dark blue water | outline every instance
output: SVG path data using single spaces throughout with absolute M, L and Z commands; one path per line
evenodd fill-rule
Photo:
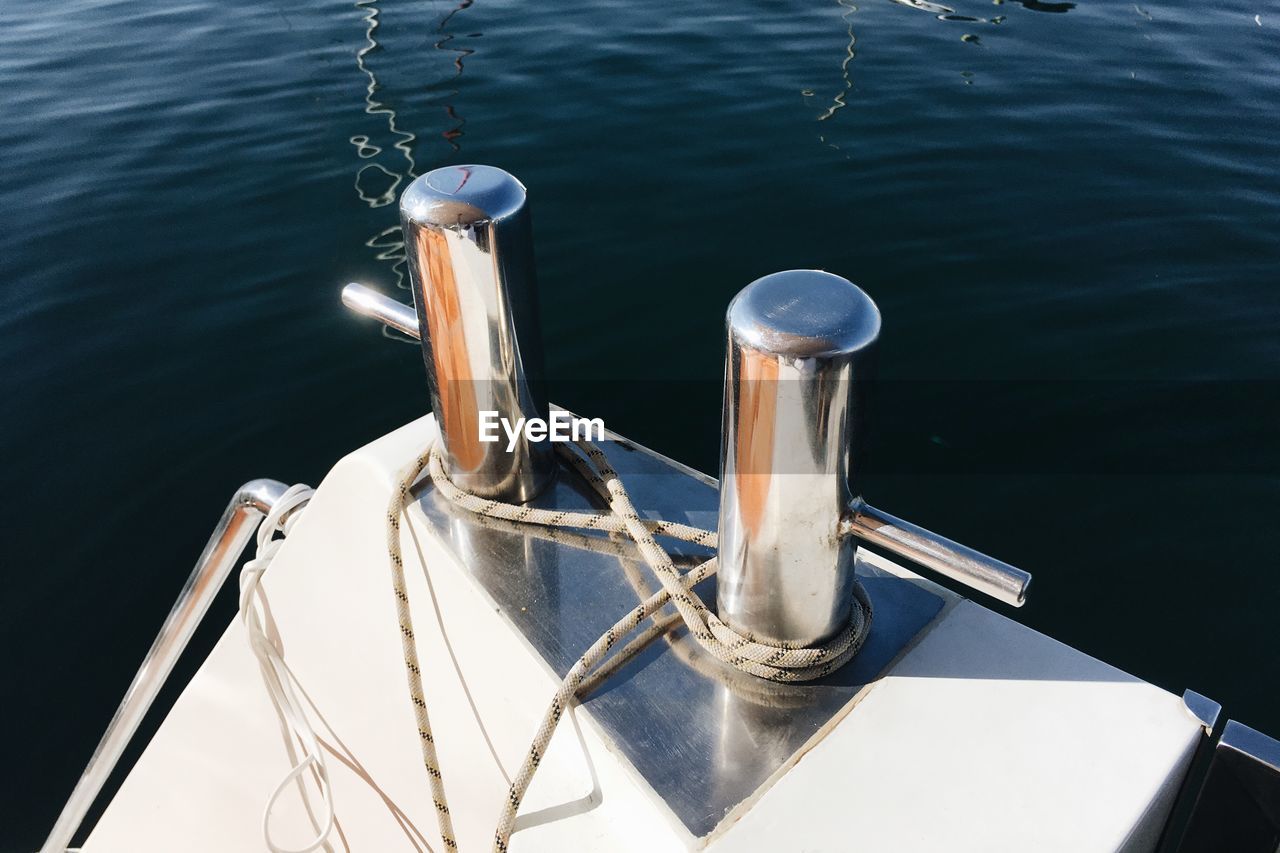
M 1279 733 L 1280 367 L 1280 12 L 1254 0 L 1215 4 L 949 0 L 952 10 L 890 2 L 576 3 L 317 2 L 8 0 L 0 6 L 0 438 L 6 513 L 0 556 L 8 585 L 0 607 L 6 779 L 0 849 L 33 850 L 57 812 L 231 491 L 256 475 L 316 483 L 341 454 L 426 411 L 419 355 L 343 314 L 336 295 L 347 280 L 397 287 L 395 197 L 412 175 L 446 163 L 492 162 L 522 177 L 534 198 L 552 398 L 704 471 L 715 469 L 723 308 L 732 294 L 761 273 L 815 266 L 849 275 L 878 299 L 885 316 L 882 395 L 868 496 L 889 509 L 1034 571 L 1033 600 L 1016 618 L 1172 690 L 1198 689 L 1246 723 Z

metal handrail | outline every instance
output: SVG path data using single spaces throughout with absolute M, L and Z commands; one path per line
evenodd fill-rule
M 92 756 L 42 848 L 40 853 L 64 853 L 159 692 L 221 587 L 236 565 L 242 552 L 253 536 L 261 519 L 267 515 L 287 489 L 285 484 L 269 479 L 257 479 L 244 484 L 233 496 Z

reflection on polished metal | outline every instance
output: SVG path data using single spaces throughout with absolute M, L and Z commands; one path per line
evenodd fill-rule
M 414 338 L 419 338 L 418 320 L 413 306 L 406 305 L 364 285 L 357 283 L 350 283 L 343 288 L 341 295 L 343 304 L 356 313 L 376 319 L 389 327 Z
M 859 462 L 854 451 L 863 431 L 859 428 L 880 332 L 880 314 L 869 297 L 849 281 L 823 271 L 801 270 L 772 274 L 756 281 L 739 293 L 728 308 L 724 413 L 721 455 L 719 617 L 735 629 L 775 643 L 818 644 L 847 624 L 852 598 L 855 542 L 839 537 L 839 521 L 855 495 Z
M 1186 853 L 1216 853 L 1227 850 L 1237 853 L 1274 853 L 1280 846 L 1280 742 L 1234 720 L 1228 720 L 1213 753 L 1208 769 L 1195 796 L 1194 807 L 1180 838 L 1172 838 L 1165 849 Z
M 77 830 L 205 614 L 262 519 L 286 491 L 284 483 L 261 478 L 247 483 L 237 491 L 228 505 L 96 749 L 42 848 L 40 853 L 64 853 Z
M 749 285 L 731 302 L 727 317 L 727 355 L 721 461 L 719 615 L 734 628 L 779 643 L 814 644 L 832 635 L 848 618 L 857 537 L 1017 607 L 1023 603 L 1031 575 L 866 505 L 859 488 L 868 387 L 874 373 L 881 314 L 872 300 L 850 281 L 826 272 L 801 269 L 769 275 Z
M 550 483 L 555 471 L 552 449 L 547 442 L 532 442 L 521 434 L 512 453 L 503 442 L 480 442 L 479 412 L 493 411 L 512 424 L 523 418 L 548 418 L 548 406 L 541 382 L 543 365 L 538 317 L 531 221 L 524 186 L 503 170 L 474 164 L 436 169 L 415 180 L 401 197 L 400 208 L 412 288 L 434 411 L 441 427 L 449 476 L 459 487 L 478 496 L 521 502 L 531 499 Z

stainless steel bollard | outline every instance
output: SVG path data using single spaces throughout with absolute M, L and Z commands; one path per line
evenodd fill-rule
M 521 434 L 510 452 L 502 429 L 496 442 L 481 442 L 480 413 L 490 410 L 513 426 L 521 419 L 549 417 L 545 393 L 531 222 L 525 187 L 509 173 L 490 166 L 464 165 L 436 169 L 416 179 L 402 194 L 400 210 L 409 270 L 433 408 L 441 430 L 449 476 L 460 488 L 484 497 L 520 502 L 533 498 L 551 483 L 557 468 L 548 442 L 530 442 Z
M 719 617 L 737 630 L 776 643 L 814 644 L 831 636 L 847 622 L 852 596 L 856 543 L 838 533 L 842 516 L 856 494 L 857 448 L 868 378 L 873 371 L 881 317 L 872 299 L 849 281 L 823 271 L 799 270 L 773 274 L 753 282 L 733 299 L 727 313 L 727 355 L 721 463 L 718 593 Z
M 845 624 L 851 604 L 857 539 L 867 541 L 1015 606 L 1022 605 L 1031 575 L 871 507 L 862 499 L 860 485 L 869 380 L 873 378 L 881 320 L 878 308 L 864 292 L 846 279 L 821 271 L 798 270 L 773 274 L 755 281 L 738 294 L 729 306 L 720 483 L 718 615 L 736 630 L 776 643 L 812 645 L 827 639 Z

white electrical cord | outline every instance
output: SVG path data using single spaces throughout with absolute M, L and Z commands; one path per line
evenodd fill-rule
M 240 575 L 239 609 L 251 650 L 258 662 L 265 686 L 291 736 L 286 741 L 292 767 L 272 793 L 264 809 L 262 821 L 263 838 L 270 853 L 308 853 L 326 847 L 335 825 L 333 796 L 323 748 L 298 695 L 301 689 L 283 658 L 283 650 L 269 618 L 266 599 L 259 587 L 263 574 L 301 513 L 294 512 L 310 500 L 315 491 L 308 486 L 299 484 L 287 489 L 257 529 L 257 553 L 244 566 Z M 296 782 L 299 788 L 304 806 L 315 830 L 315 836 L 301 847 L 287 848 L 276 844 L 271 835 L 271 817 L 278 800 L 288 787 Z M 303 777 L 309 771 L 321 798 L 320 818 L 316 816 L 312 794 Z

